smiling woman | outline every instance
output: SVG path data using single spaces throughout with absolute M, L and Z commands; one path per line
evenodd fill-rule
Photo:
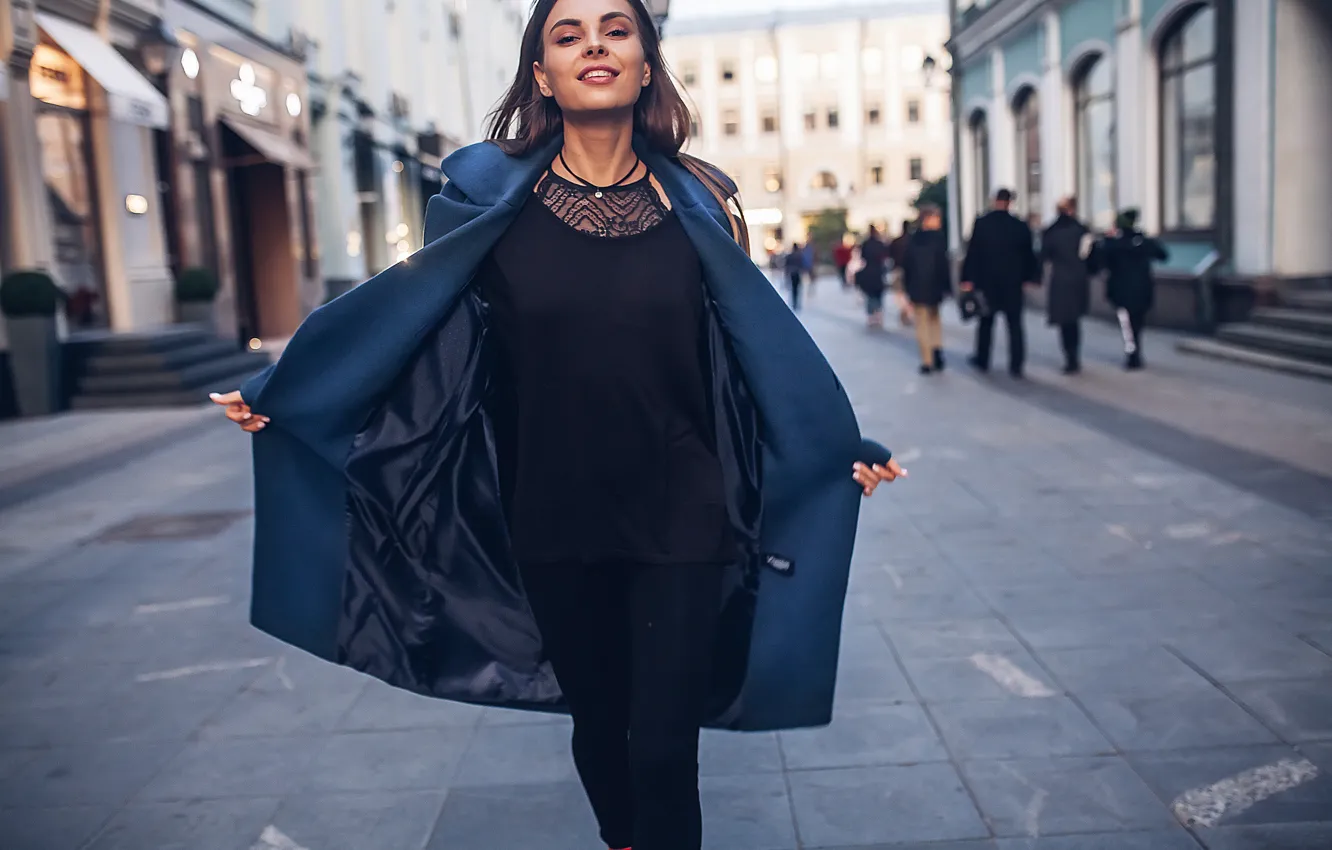
M 843 608 L 860 499 L 904 473 L 882 446 L 861 437 L 847 394 L 809 335 L 738 242 L 745 231 L 732 184 L 718 169 L 682 154 L 690 117 L 661 59 L 658 38 L 641 0 L 539 0 L 523 37 L 521 67 L 491 122 L 491 141 L 457 151 L 442 164 L 449 181 L 429 205 L 422 250 L 311 314 L 273 367 L 218 401 L 254 439 L 256 500 L 253 623 L 296 646 L 421 694 L 479 704 L 571 714 L 573 756 L 606 846 L 639 850 L 700 850 L 702 837 L 697 758 L 701 726 L 758 731 L 829 723 Z

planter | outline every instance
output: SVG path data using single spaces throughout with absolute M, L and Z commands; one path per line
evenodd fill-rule
M 205 325 L 211 331 L 214 327 L 215 312 L 213 301 L 178 301 L 177 306 L 178 321 L 182 323 Z
M 9 344 L 9 358 L 17 404 L 21 416 L 45 415 L 57 412 L 61 406 L 61 380 L 62 374 L 61 347 L 55 318 L 48 316 L 10 316 L 5 318 Z

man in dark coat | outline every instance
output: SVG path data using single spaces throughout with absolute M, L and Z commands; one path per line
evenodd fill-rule
M 945 368 L 942 346 L 942 331 L 938 306 L 951 292 L 951 276 L 946 239 L 941 229 L 942 215 L 938 207 L 926 206 L 921 209 L 920 228 L 910 236 L 907 244 L 901 252 L 901 261 L 903 289 L 914 310 L 916 333 L 921 359 L 920 372 L 925 375 Z
M 1087 228 L 1077 219 L 1076 199 L 1067 196 L 1059 202 L 1057 219 L 1044 231 L 1041 242 L 1041 261 L 1048 269 L 1047 319 L 1049 324 L 1059 327 L 1065 361 L 1064 374 L 1074 374 L 1080 371 L 1080 320 L 1088 312 L 1090 297 L 1090 275 L 1092 271 L 1094 239 Z
M 975 221 L 963 267 L 961 287 L 965 292 L 974 288 L 983 294 L 989 309 L 978 320 L 976 350 L 971 362 L 979 371 L 988 371 L 992 346 L 993 329 L 996 313 L 1004 316 L 1009 342 L 1009 372 L 1015 377 L 1022 377 L 1025 355 L 1025 342 L 1023 326 L 1023 286 L 1038 286 L 1039 269 L 1033 245 L 1033 236 L 1029 226 L 1008 211 L 1014 195 L 1007 189 L 1001 189 L 995 194 L 994 209 Z
M 1160 242 L 1147 236 L 1137 229 L 1138 210 L 1129 209 L 1120 213 L 1116 222 L 1116 230 L 1107 235 L 1101 247 L 1108 272 L 1107 299 L 1116 308 L 1124 338 L 1126 355 L 1125 368 L 1131 370 L 1142 369 L 1142 335 L 1147 315 L 1154 303 L 1154 279 L 1152 263 L 1167 260 L 1169 254 Z

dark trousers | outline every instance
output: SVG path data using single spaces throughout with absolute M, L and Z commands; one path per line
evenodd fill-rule
M 1009 355 L 1008 365 L 1010 373 L 1021 374 L 1025 359 L 1025 340 L 1023 324 L 1023 306 L 1020 294 L 1016 299 L 995 303 L 989 313 L 978 319 L 976 342 L 975 361 L 980 368 L 988 369 L 993 345 L 993 328 L 997 315 L 1003 315 L 1007 332 Z
M 1077 369 L 1080 365 L 1080 352 L 1081 330 L 1079 320 L 1059 325 L 1062 350 L 1065 356 L 1066 366 L 1072 369 Z
M 1140 366 L 1142 362 L 1142 343 L 1147 314 L 1147 310 L 1126 310 L 1129 326 L 1125 341 L 1126 356 L 1128 364 L 1132 366 Z
M 803 280 L 803 274 L 800 272 L 788 272 L 788 282 L 791 292 L 791 306 L 794 311 L 798 312 L 800 308 L 800 298 Z
M 573 758 L 607 846 L 640 850 L 700 850 L 702 837 L 697 758 L 700 727 L 705 718 L 722 592 L 723 565 L 657 564 L 526 565 L 521 574 L 546 651 L 573 718 Z

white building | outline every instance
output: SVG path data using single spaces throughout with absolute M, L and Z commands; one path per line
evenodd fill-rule
M 872 223 L 897 233 L 903 220 L 915 217 L 911 205 L 923 183 L 947 174 L 951 133 L 946 49 L 949 23 L 943 2 L 898 0 L 869 7 L 824 8 L 733 18 L 672 19 L 665 27 L 665 57 L 692 103 L 696 131 L 688 151 L 723 168 L 738 182 L 749 218 L 754 253 L 759 256 L 804 237 L 810 219 L 824 209 L 845 209 L 849 227 L 860 231 Z
M 514 0 L 486 0 L 469 4 L 464 0 L 255 0 L 254 26 L 271 39 L 292 44 L 307 56 L 312 118 L 311 148 L 318 166 L 316 219 L 322 251 L 321 264 L 329 296 L 338 294 L 421 247 L 424 201 L 440 189 L 439 160 L 457 147 L 481 139 L 486 116 L 513 79 L 524 20 L 522 7 Z

